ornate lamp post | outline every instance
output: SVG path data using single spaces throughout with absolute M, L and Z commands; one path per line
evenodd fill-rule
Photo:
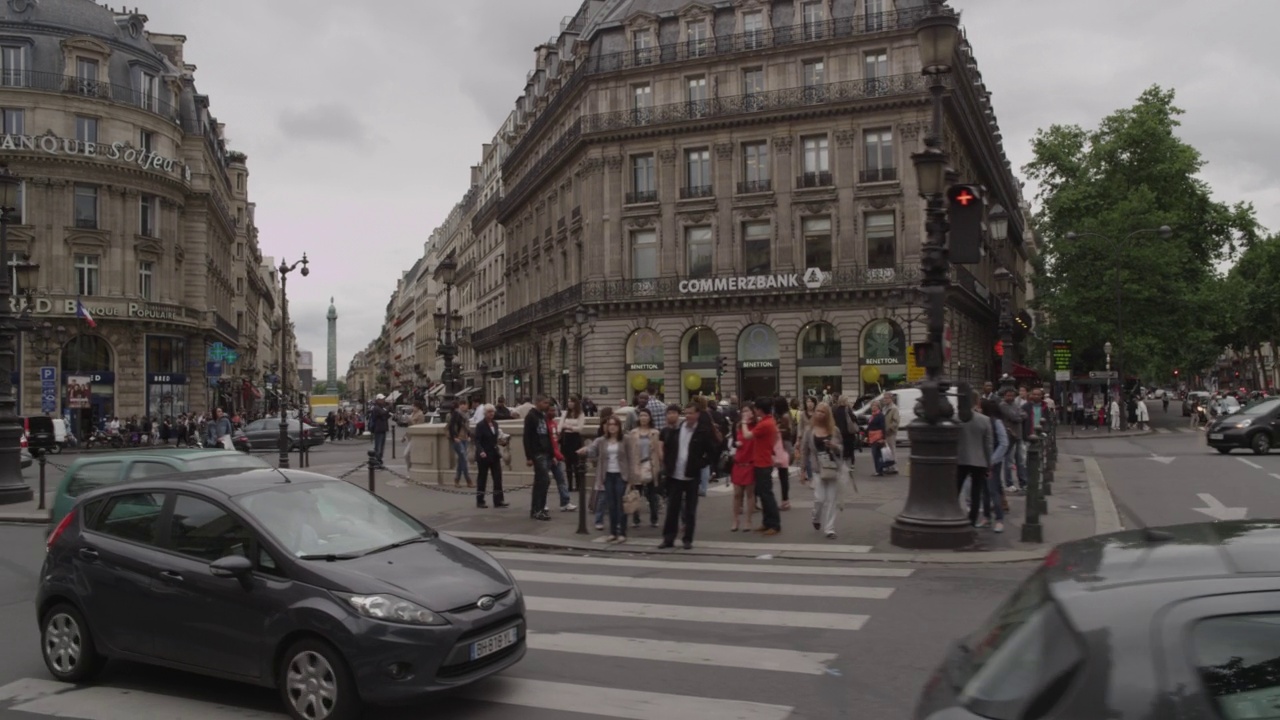
M 304 252 L 301 260 L 289 265 L 283 258 L 278 270 L 280 274 L 282 318 L 279 343 L 280 355 L 279 395 L 280 399 L 279 447 L 278 468 L 290 468 L 289 452 L 291 447 L 289 435 L 289 424 L 287 412 L 286 393 L 288 370 L 287 360 L 288 356 L 287 337 L 289 325 L 286 286 L 288 274 L 300 266 L 303 278 L 309 275 L 309 262 Z
M 933 117 L 925 149 L 913 155 L 920 195 L 927 200 L 927 235 L 921 246 L 922 291 L 927 303 L 928 341 L 917 349 L 927 373 L 916 420 L 907 428 L 911 443 L 911 464 L 909 494 L 903 511 L 897 516 L 891 530 L 891 542 L 896 546 L 915 549 L 964 547 L 974 543 L 974 530 L 957 502 L 955 461 L 959 429 L 952 420 L 954 410 L 945 395 L 947 385 L 942 381 L 946 298 L 950 283 L 945 192 L 950 174 L 948 157 L 942 148 L 944 76 L 952 71 L 959 35 L 959 17 L 943 0 L 934 0 L 930 13 L 917 22 L 916 29 L 923 74 L 930 76 Z M 967 398 L 961 398 L 963 408 L 968 406 Z
M 437 310 L 433 315 L 438 325 L 443 322 L 439 345 L 436 352 L 444 357 L 444 393 L 439 410 L 439 422 L 446 423 L 456 404 L 455 373 L 454 362 L 457 352 L 452 325 L 454 318 L 451 302 L 451 293 L 456 279 L 457 263 L 454 255 L 450 254 L 436 266 L 436 279 L 445 286 L 445 308 L 443 312 Z
M 34 497 L 34 491 L 23 480 L 21 466 L 21 439 L 24 432 L 22 420 L 16 413 L 16 399 L 11 376 L 16 370 L 16 352 L 19 333 L 30 327 L 30 320 L 13 309 L 19 304 L 13 301 L 22 295 L 23 287 L 34 287 L 34 275 L 39 266 L 32 263 L 20 263 L 16 273 L 4 272 L 0 278 L 0 506 L 29 501 Z M 9 255 L 7 232 L 18 203 L 22 180 L 8 171 L 7 167 L 0 167 L 0 259 L 7 263 Z M 13 283 L 16 274 L 17 286 Z
M 1000 394 L 1009 389 L 1016 389 L 1016 383 L 1012 374 L 1013 370 L 1013 358 L 1012 354 L 1014 317 L 1013 312 L 1013 273 L 1004 267 L 999 267 L 995 273 L 995 278 L 1000 287 L 1001 297 L 1001 311 L 999 319 L 998 329 L 1001 345 L 1001 373 Z
M 1105 235 L 1097 233 L 1081 233 L 1069 232 L 1066 236 L 1066 240 L 1073 241 L 1086 237 L 1100 239 L 1112 248 L 1115 273 L 1115 293 L 1116 309 L 1117 349 L 1122 350 L 1124 341 L 1122 297 L 1122 279 L 1120 251 L 1130 240 L 1140 235 L 1155 234 L 1162 239 L 1169 239 L 1172 235 L 1172 228 L 1166 225 L 1158 228 L 1143 229 L 1132 232 L 1118 242 Z M 1121 408 L 1121 430 L 1127 429 L 1127 403 L 1123 365 L 1123 352 L 1119 352 L 1116 359 L 1119 381 Z
M 564 320 L 566 329 L 571 330 L 575 341 L 576 376 L 578 392 L 579 395 L 586 395 L 584 381 L 585 363 L 583 354 L 585 337 L 593 331 L 598 320 L 598 311 L 594 308 L 589 308 L 579 305 L 572 315 L 565 315 Z
M 34 355 L 39 356 L 44 364 L 48 364 L 51 358 L 60 354 L 62 347 L 65 343 L 68 333 L 67 328 L 63 326 L 54 326 L 46 320 L 34 328 L 30 335 L 30 343 Z

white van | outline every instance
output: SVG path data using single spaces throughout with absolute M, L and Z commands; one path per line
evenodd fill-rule
M 890 391 L 894 394 L 900 414 L 900 428 L 896 444 L 901 445 L 909 444 L 906 427 L 916 419 L 915 407 L 922 395 L 922 391 L 917 387 L 907 387 Z M 861 426 L 865 426 L 870 419 L 872 402 L 883 401 L 885 393 L 881 393 L 853 413 Z M 958 415 L 958 397 L 954 386 L 947 393 L 947 397 Z

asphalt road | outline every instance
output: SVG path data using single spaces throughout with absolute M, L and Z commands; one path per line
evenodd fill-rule
M 564 717 L 729 720 L 822 720 L 872 717 L 890 720 L 909 717 L 917 693 L 951 639 L 975 627 L 1030 570 L 1027 566 L 916 568 L 879 564 L 801 564 L 755 559 L 741 562 L 670 557 L 585 557 L 505 551 L 495 553 L 513 571 L 530 601 L 531 648 L 523 662 L 497 677 L 416 708 L 372 711 L 365 716 L 391 720 L 436 716 L 460 720 L 556 720 Z M 274 692 L 138 665 L 111 663 L 95 687 L 52 686 L 39 655 L 38 634 L 31 604 L 43 555 L 41 527 L 0 526 L 0 636 L 7 640 L 0 656 L 0 720 L 36 720 L 53 716 L 100 720 L 136 720 L 139 716 L 215 720 L 281 717 Z
M 1129 438 L 1106 438 L 1106 430 L 1077 430 L 1072 440 L 1069 428 L 1059 427 L 1060 452 L 1094 457 L 1107 480 L 1127 527 L 1158 526 L 1222 519 L 1280 519 L 1280 454 L 1257 456 L 1244 449 L 1223 456 L 1208 446 L 1202 430 L 1192 430 L 1189 419 L 1181 417 L 1180 403 L 1171 403 L 1167 415 L 1158 401 L 1148 403 L 1155 434 Z

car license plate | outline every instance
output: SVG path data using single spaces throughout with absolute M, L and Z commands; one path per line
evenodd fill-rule
M 1224 434 L 1220 433 L 1213 433 L 1209 435 L 1209 440 L 1224 440 Z
M 514 627 L 497 634 L 480 640 L 472 644 L 470 650 L 470 660 L 476 660 L 500 651 L 518 642 L 518 628 Z

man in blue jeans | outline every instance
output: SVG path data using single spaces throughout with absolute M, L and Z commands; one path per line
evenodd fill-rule
M 382 394 L 378 394 L 373 405 L 369 410 L 368 421 L 373 437 L 373 454 L 370 459 L 370 463 L 375 467 L 380 467 L 384 465 L 383 459 L 385 447 L 386 436 L 389 429 L 389 422 L 390 414 L 386 406 L 386 397 Z
M 554 460 L 554 451 L 547 422 L 547 414 L 550 408 L 550 400 L 544 396 L 539 396 L 534 407 L 524 416 L 523 441 L 527 465 L 534 469 L 534 481 L 532 490 L 530 518 L 546 522 L 551 519 L 546 509 L 546 505 L 550 481 L 550 467 Z

